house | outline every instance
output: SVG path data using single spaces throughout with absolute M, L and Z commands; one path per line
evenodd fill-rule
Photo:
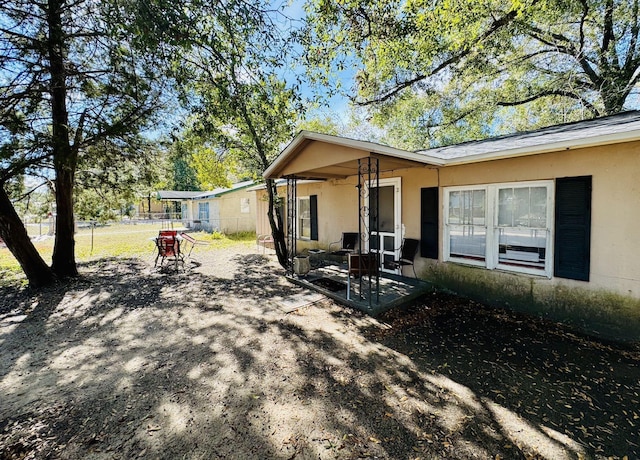
M 200 191 L 183 191 L 161 190 L 156 192 L 155 201 L 159 203 L 163 212 L 154 214 L 154 218 L 156 216 L 161 219 L 168 219 L 174 221 L 180 221 L 184 216 L 184 205 L 194 198 L 204 193 Z M 185 221 L 186 225 L 190 221 Z
M 415 266 L 419 276 L 439 286 L 481 301 L 537 314 L 576 325 L 583 329 L 621 339 L 640 340 L 640 246 L 636 232 L 640 225 L 640 112 L 634 111 L 612 116 L 412 153 L 380 144 L 303 131 L 297 135 L 263 174 L 268 178 L 287 178 L 288 204 L 296 238 L 292 240 L 298 252 L 306 248 L 326 248 L 330 242 L 338 240 L 343 232 L 359 231 L 363 249 L 380 252 L 382 260 L 396 258 L 404 237 L 421 240 Z
M 157 195 L 158 194 L 150 193 L 142 198 L 134 205 L 135 209 L 134 210 L 135 215 L 139 218 L 145 219 L 162 218 L 168 213 L 174 211 L 171 209 L 166 209 L 162 201 L 158 200 Z
M 249 189 L 255 185 L 254 181 L 244 181 L 232 185 L 231 187 L 202 192 L 184 191 L 158 191 L 157 195 L 159 200 L 168 203 L 174 203 L 175 208 L 179 210 L 179 218 L 187 228 L 200 229 L 207 231 L 218 231 L 229 234 L 241 232 L 256 232 L 256 193 Z

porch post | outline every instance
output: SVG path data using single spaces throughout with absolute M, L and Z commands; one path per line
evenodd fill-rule
M 362 272 L 363 266 L 363 247 L 367 258 L 370 254 L 378 252 L 372 250 L 372 241 L 376 238 L 379 240 L 378 231 L 379 221 L 378 217 L 379 213 L 379 195 L 378 191 L 379 183 L 379 162 L 378 158 L 367 157 L 358 160 L 358 180 L 359 202 L 359 233 L 360 237 L 359 254 L 359 271 Z M 371 309 L 373 304 L 373 295 L 375 292 L 375 302 L 379 303 L 379 269 L 377 269 L 373 278 L 370 273 L 366 284 L 369 309 Z M 363 281 L 363 276 L 359 276 L 359 283 L 360 295 L 362 295 Z M 374 194 L 370 193 L 372 188 L 377 189 Z M 377 240 L 375 247 L 378 250 L 379 242 Z
M 287 274 L 289 275 L 293 275 L 294 260 L 297 250 L 296 246 L 297 238 L 297 179 L 295 176 L 287 177 L 287 244 L 289 263 L 288 261 Z

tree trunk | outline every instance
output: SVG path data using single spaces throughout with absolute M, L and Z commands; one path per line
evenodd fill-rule
M 277 191 L 277 187 L 275 181 L 271 179 L 266 179 L 266 184 L 268 195 L 268 217 L 272 232 L 272 236 L 274 241 L 274 248 L 279 262 L 282 267 L 287 269 L 289 265 L 289 261 L 284 230 L 284 220 L 276 201 Z
M 60 278 L 73 277 L 78 275 L 75 259 L 75 238 L 74 240 L 75 226 L 73 208 L 73 192 L 74 174 L 72 168 L 57 164 L 60 162 L 55 161 L 56 179 L 56 204 L 57 208 L 56 229 L 56 236 L 52 260 L 52 268 L 55 274 Z
M 611 115 L 619 113 L 623 110 L 624 104 L 627 97 L 629 93 L 623 93 L 617 89 L 614 85 L 608 85 L 608 87 L 602 88 L 601 92 L 604 105 L 604 109 L 605 115 Z
M 77 161 L 77 150 L 71 146 L 68 125 L 68 114 L 66 104 L 67 95 L 65 62 L 66 46 L 61 17 L 63 1 L 59 0 L 48 0 L 47 20 L 49 32 L 47 41 L 51 79 L 50 88 L 52 115 L 52 136 L 54 167 L 56 174 L 56 185 L 55 189 L 57 212 L 55 242 L 52 261 L 52 269 L 59 278 L 78 276 L 75 260 L 74 222 L 73 205 L 73 191 Z
M 23 224 L 15 210 L 3 186 L 0 186 L 0 236 L 19 263 L 27 278 L 31 287 L 36 288 L 51 284 L 55 279 L 52 271 L 42 258 L 32 243 Z

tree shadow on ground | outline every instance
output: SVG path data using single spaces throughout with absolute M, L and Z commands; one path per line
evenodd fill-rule
M 42 293 L 3 289 L 2 297 L 12 299 L 12 309 L 0 308 L 0 395 L 0 458 L 88 458 L 420 458 L 597 458 L 603 455 L 637 457 L 636 432 L 624 422 L 637 423 L 638 355 L 533 323 L 523 317 L 492 311 L 452 297 L 435 297 L 409 311 L 391 313 L 381 322 L 329 302 L 285 315 L 276 300 L 301 290 L 285 281 L 281 272 L 260 255 L 231 256 L 219 274 L 194 271 L 162 273 L 137 260 L 103 260 L 83 266 L 84 278 Z
M 640 352 L 637 346 L 608 343 L 575 332 L 565 326 L 541 319 L 487 307 L 452 295 L 437 294 L 404 311 L 391 312 L 381 319 L 388 324 L 388 329 L 369 330 L 370 337 L 406 356 L 420 369 L 438 373 L 444 378 L 463 386 L 491 413 L 510 444 L 522 447 L 537 443 L 546 434 L 553 442 L 588 457 L 610 456 L 634 458 L 640 456 L 640 440 L 637 435 L 640 421 Z

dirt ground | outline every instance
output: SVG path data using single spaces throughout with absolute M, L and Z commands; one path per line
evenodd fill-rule
M 302 291 L 286 281 L 272 259 L 240 245 L 232 250 L 196 253 L 199 265 L 182 274 L 155 271 L 150 260 L 107 260 L 81 265 L 82 278 L 35 294 L 23 288 L 0 288 L 0 459 L 156 459 L 335 459 L 376 458 L 399 459 L 640 458 L 640 354 L 637 348 L 609 344 L 583 336 L 555 324 L 486 307 L 446 294 L 429 294 L 413 307 L 375 319 L 325 300 L 287 314 L 280 301 Z

